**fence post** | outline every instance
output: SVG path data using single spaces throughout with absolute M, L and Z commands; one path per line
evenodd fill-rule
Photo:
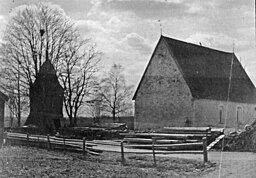
M 155 146 L 154 148 L 155 144 L 155 140 L 156 142 L 155 138 L 152 138 L 152 149 L 153 155 L 154 165 L 156 168 L 156 161 L 155 150 Z
M 121 164 L 124 165 L 125 165 L 124 151 L 123 142 L 122 140 L 120 145 L 121 147 Z
M 203 151 L 204 159 L 204 163 L 208 162 L 208 158 L 207 147 L 207 139 L 205 136 L 203 139 Z
M 0 148 L 5 145 L 7 145 L 8 139 L 7 131 L 5 131 L 3 135 L 3 143 L 4 144 L 0 145 Z
M 29 133 L 27 131 L 27 145 L 29 148 Z
M 50 150 L 51 149 L 50 138 L 49 134 L 47 134 L 47 138 L 48 146 L 48 150 Z
M 66 151 L 65 138 L 63 138 L 64 150 L 65 151 Z
M 40 148 L 40 145 L 39 136 L 37 136 L 37 140 L 38 148 Z
M 86 146 L 85 142 L 86 144 L 85 137 L 83 137 L 83 154 L 84 156 L 86 154 L 85 149 L 85 144 Z

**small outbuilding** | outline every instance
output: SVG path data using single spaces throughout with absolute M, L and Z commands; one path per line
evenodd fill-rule
M 0 91 L 0 149 L 3 143 L 4 129 L 4 117 L 5 103 L 8 99 L 8 97 Z

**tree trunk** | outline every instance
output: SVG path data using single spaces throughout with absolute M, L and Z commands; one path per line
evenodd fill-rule
M 69 116 L 70 124 L 69 125 L 70 127 L 74 127 L 74 120 L 72 116 Z
M 17 124 L 19 128 L 21 125 L 21 120 L 20 116 L 18 116 L 17 120 Z
M 100 123 L 100 116 L 96 116 L 95 119 L 94 123 Z
M 113 123 L 115 123 L 116 119 L 115 114 L 115 110 L 113 110 L 112 113 Z
M 13 127 L 13 118 L 14 120 L 13 116 L 10 116 L 10 127 Z
M 74 120 L 74 124 L 73 122 L 74 125 L 72 126 L 77 126 L 77 117 L 75 115 Z

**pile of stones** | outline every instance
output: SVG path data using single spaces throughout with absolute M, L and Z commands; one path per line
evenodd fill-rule
M 232 132 L 228 135 L 225 138 L 225 143 L 224 150 L 229 151 L 249 151 L 256 152 L 256 119 L 252 124 L 246 125 L 242 131 L 236 131 Z

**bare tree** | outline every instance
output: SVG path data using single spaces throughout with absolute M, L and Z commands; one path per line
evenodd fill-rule
M 8 59 L 0 55 L 0 71 L 1 69 L 0 75 L 0 79 L 1 85 L 0 87 L 2 91 L 5 91 L 9 98 L 9 100 L 7 103 L 9 109 L 11 114 L 11 123 L 13 123 L 13 117 L 14 115 L 17 119 L 17 125 L 20 126 L 21 122 L 21 111 L 25 112 L 23 110 L 27 109 L 28 103 L 28 98 L 27 100 L 28 95 L 27 90 L 27 85 L 24 84 L 24 79 L 20 74 L 20 65 L 21 64 L 16 61 L 11 62 L 11 60 L 6 60 Z M 6 54 L 3 51 L 4 48 L 0 48 L 0 54 L 2 55 Z
M 58 64 L 65 56 L 67 49 L 71 46 L 66 45 L 66 41 L 72 41 L 74 36 L 77 32 L 72 21 L 68 19 L 62 10 L 56 6 L 48 4 L 40 3 L 39 4 L 33 5 L 23 6 L 14 10 L 12 14 L 4 34 L 2 49 L 2 54 L 3 62 L 9 67 L 4 71 L 9 76 L 6 78 L 12 81 L 15 80 L 19 70 L 20 72 L 20 79 L 21 85 L 27 86 L 27 89 L 32 84 L 36 77 L 43 62 L 48 59 L 54 63 L 57 69 Z
M 64 103 L 65 109 L 70 121 L 70 126 L 76 126 L 77 120 L 77 115 L 80 107 L 86 103 L 84 99 L 92 94 L 93 89 L 96 87 L 96 81 L 95 74 L 98 70 L 97 65 L 100 60 L 99 55 L 94 46 L 90 46 L 89 50 L 85 51 L 82 55 L 66 56 L 63 62 L 62 70 L 60 74 L 60 78 L 61 82 L 64 87 Z M 81 45 L 82 47 L 82 42 Z
M 95 45 L 92 45 L 89 40 L 83 40 L 73 21 L 65 15 L 64 11 L 58 6 L 47 3 L 39 3 L 31 5 L 23 6 L 13 10 L 12 14 L 4 34 L 3 42 L 1 48 L 1 58 L 2 64 L 1 70 L 5 83 L 12 82 L 16 82 L 18 77 L 21 90 L 28 97 L 29 89 L 35 80 L 39 72 L 40 68 L 45 60 L 50 60 L 56 69 L 59 80 L 65 90 L 65 107 L 68 115 L 71 120 L 71 125 L 74 125 L 73 119 L 76 115 L 79 108 L 82 105 L 84 97 L 89 93 L 87 89 L 91 86 L 93 77 L 96 71 L 96 66 L 99 60 L 98 55 L 99 54 L 95 49 Z
M 26 112 L 28 108 L 28 98 L 23 96 L 20 97 L 20 99 L 18 99 L 17 94 L 17 90 L 13 90 L 13 92 L 8 92 L 8 97 L 9 99 L 7 103 L 6 101 L 6 104 L 8 108 L 10 113 L 9 112 L 10 120 L 10 126 L 13 127 L 13 124 L 14 118 L 17 118 L 17 125 L 20 126 L 21 124 L 21 120 L 20 111 Z
M 103 101 L 102 101 L 105 106 L 105 112 L 106 112 L 112 115 L 113 121 L 114 122 L 116 122 L 116 117 L 119 115 L 124 113 L 132 107 L 132 103 L 131 99 L 132 91 L 133 86 L 128 86 L 126 85 L 125 78 L 123 74 L 123 69 L 121 65 L 119 64 L 114 64 L 108 73 L 107 77 L 102 80 L 101 85 L 101 86 Z
M 102 92 L 100 90 L 99 84 L 97 84 L 93 91 L 90 99 L 86 101 L 87 105 L 87 114 L 89 114 L 94 119 L 94 123 L 99 123 L 100 121 L 101 114 L 104 113 L 105 109 L 105 105 L 104 107 Z

